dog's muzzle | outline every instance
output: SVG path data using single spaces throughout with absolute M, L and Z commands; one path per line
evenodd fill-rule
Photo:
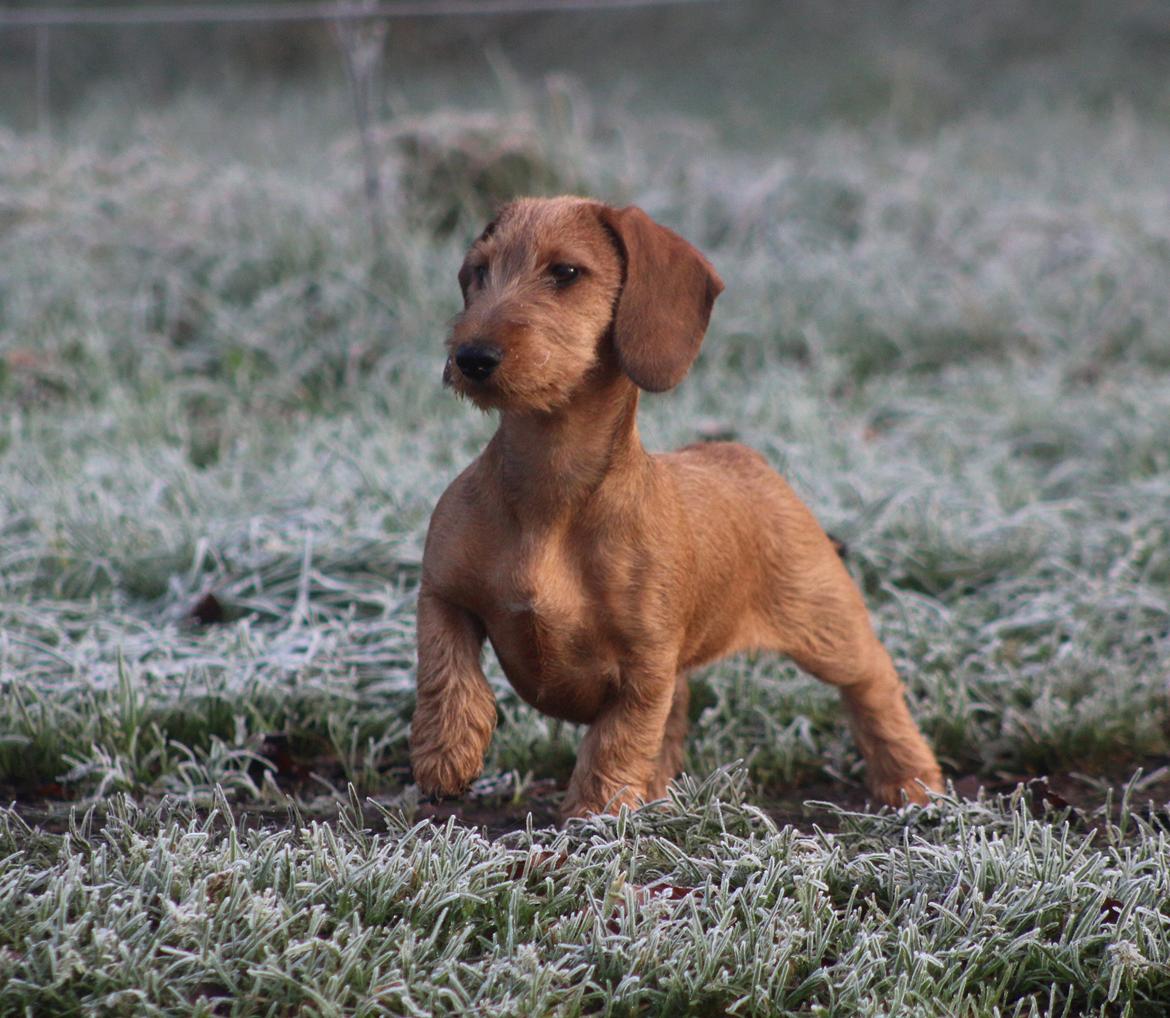
M 482 382 L 487 380 L 502 360 L 503 354 L 499 348 L 488 344 L 471 343 L 461 345 L 455 353 L 454 361 L 460 372 L 468 379 L 477 382 Z

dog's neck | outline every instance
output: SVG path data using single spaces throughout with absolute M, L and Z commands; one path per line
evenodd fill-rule
M 579 510 L 604 484 L 617 483 L 649 465 L 635 424 L 639 390 L 623 375 L 617 373 L 593 382 L 583 391 L 575 394 L 568 407 L 545 413 L 505 411 L 489 448 L 499 470 L 503 496 L 520 520 L 534 524 L 552 523 Z

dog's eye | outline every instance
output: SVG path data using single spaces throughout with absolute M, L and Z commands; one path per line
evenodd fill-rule
M 580 278 L 581 270 L 574 266 L 562 263 L 558 263 L 551 266 L 548 271 L 550 275 L 558 287 L 565 287 L 572 284 Z
M 480 264 L 473 269 L 475 284 L 481 289 L 485 286 L 488 273 L 488 268 L 486 264 Z

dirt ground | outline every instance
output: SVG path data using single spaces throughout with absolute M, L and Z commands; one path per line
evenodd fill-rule
M 475 789 L 463 798 L 417 802 L 409 794 L 372 796 L 363 799 L 363 821 L 374 830 L 387 826 L 383 810 L 400 811 L 410 821 L 429 820 L 439 827 L 453 818 L 456 824 L 481 830 L 492 839 L 527 828 L 556 827 L 562 790 L 553 780 L 530 781 L 517 792 L 506 778 Z M 981 788 L 989 794 L 1006 794 L 1023 785 L 1034 813 L 1059 822 L 1067 818 L 1076 826 L 1090 829 L 1104 822 L 1107 804 L 1112 818 L 1118 816 L 1125 787 L 1133 775 L 1132 769 L 1124 774 L 1093 776 L 1075 773 L 991 778 L 969 775 L 953 779 L 956 793 L 963 799 L 976 799 Z M 837 809 L 860 813 L 874 809 L 863 787 L 824 779 L 802 783 L 779 795 L 757 797 L 753 801 L 781 826 L 792 826 L 804 832 L 838 832 L 842 822 Z M 244 827 L 283 828 L 314 820 L 330 822 L 338 819 L 339 799 L 333 796 L 307 795 L 307 782 L 287 779 L 280 782 L 291 797 L 288 804 L 239 803 L 236 814 Z M 71 810 L 80 815 L 88 804 L 72 800 L 60 786 L 44 786 L 36 790 L 0 789 L 0 801 L 7 801 L 30 827 L 57 833 L 68 830 Z M 1170 761 L 1170 757 L 1143 761 L 1141 779 L 1130 803 L 1138 814 L 1170 825 Z M 102 811 L 100 803 L 96 811 L 99 822 Z

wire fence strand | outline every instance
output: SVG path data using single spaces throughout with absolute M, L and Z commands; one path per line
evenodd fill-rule
M 730 0 L 393 0 L 389 2 L 353 3 L 331 3 L 330 2 L 293 2 L 282 4 L 244 3 L 203 3 L 168 6 L 124 6 L 105 8 L 60 7 L 0 8 L 0 27 L 24 27 L 139 26 L 178 24 L 210 24 L 352 20 L 570 12 L 587 12 L 686 5 L 726 3 Z

